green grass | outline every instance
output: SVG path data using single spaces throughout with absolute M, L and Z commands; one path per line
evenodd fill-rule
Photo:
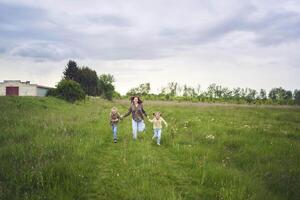
M 295 107 L 285 108 L 260 107 L 218 106 L 211 105 L 201 106 L 184 104 L 145 102 L 144 108 L 149 114 L 155 111 L 161 111 L 169 127 L 163 130 L 161 146 L 157 146 L 152 139 L 151 123 L 146 122 L 147 129 L 136 141 L 132 141 L 130 116 L 119 124 L 119 140 L 117 144 L 113 143 L 108 116 L 111 106 L 117 106 L 122 114 L 126 113 L 129 102 L 110 102 L 99 99 L 92 99 L 85 102 L 70 104 L 56 98 L 8 97 L 0 97 L 0 199 L 157 199 L 261 199 L 283 200 L 300 198 L 300 109 Z M 214 139 L 207 138 L 208 135 L 214 135 Z

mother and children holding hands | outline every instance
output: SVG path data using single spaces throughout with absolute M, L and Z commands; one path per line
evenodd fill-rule
M 131 104 L 129 108 L 127 113 L 123 116 L 119 114 L 117 109 L 118 108 L 114 107 L 111 109 L 110 118 L 110 122 L 112 129 L 114 141 L 115 144 L 117 141 L 117 125 L 119 121 L 128 116 L 131 114 L 132 116 L 132 129 L 133 139 L 136 140 L 138 132 L 143 132 L 145 128 L 144 117 L 145 116 L 147 117 L 148 121 L 152 123 L 153 124 L 153 128 L 154 134 L 152 138 L 153 139 L 157 138 L 157 145 L 161 145 L 160 144 L 162 129 L 162 122 L 165 123 L 166 127 L 168 126 L 166 121 L 161 117 L 161 113 L 157 112 L 153 113 L 153 117 L 151 120 L 149 117 L 146 113 L 143 107 L 142 101 L 138 96 L 134 96 L 130 98 Z

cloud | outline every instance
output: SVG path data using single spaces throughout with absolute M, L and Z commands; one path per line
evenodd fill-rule
M 94 8 L 87 3 L 86 4 L 91 11 L 81 8 L 65 10 L 69 5 L 63 4 L 57 11 L 52 7 L 42 6 L 35 6 L 31 4 L 18 4 L 0 3 L 0 22 L 1 38 L 10 41 L 9 47 L 0 46 L 9 56 L 18 56 L 41 60 L 62 60 L 71 57 L 80 59 L 87 58 L 114 60 L 131 59 L 158 59 L 176 55 L 176 53 L 192 49 L 195 45 L 199 46 L 220 41 L 233 32 L 240 31 L 254 33 L 253 44 L 265 46 L 292 42 L 299 39 L 300 28 L 300 12 L 285 10 L 279 11 L 267 10 L 262 13 L 256 3 L 238 4 L 237 0 L 228 3 L 235 4 L 231 12 L 225 9 L 230 6 L 214 3 L 200 5 L 207 7 L 200 8 L 200 15 L 196 12 L 198 8 L 193 7 L 199 3 L 195 1 L 188 1 L 187 5 L 165 1 L 170 4 L 161 4 L 147 5 L 157 10 L 151 12 L 140 10 L 145 8 L 139 4 L 136 4 L 136 9 L 132 10 L 131 4 L 118 13 L 109 8 L 103 3 L 103 10 L 100 5 L 96 3 L 95 7 L 99 6 L 99 11 L 95 12 Z M 181 6 L 183 11 L 178 12 L 178 6 Z M 211 10 L 211 14 L 205 11 L 205 9 Z M 224 13 L 217 13 L 224 8 Z M 167 13 L 169 8 L 171 13 Z M 187 17 L 182 19 L 179 17 Z
M 39 62 L 47 60 L 58 61 L 68 58 L 74 57 L 75 53 L 71 50 L 60 44 L 55 43 L 43 42 L 33 42 L 29 43 L 26 43 L 18 46 L 10 51 L 11 56 L 16 56 L 20 57 L 31 58 Z
M 254 0 L 243 2 L 238 0 L 218 1 L 208 1 L 190 0 L 173 2 L 173 0 L 132 0 L 128 1 L 116 0 L 107 1 L 103 0 L 72 1 L 50 0 L 40 1 L 30 0 L 0 0 L 0 57 L 2 62 L 0 78 L 6 79 L 3 74 L 14 78 L 13 70 L 8 71 L 4 66 L 8 66 L 27 77 L 26 69 L 19 70 L 18 65 L 25 65 L 38 75 L 46 73 L 38 65 L 49 66 L 64 66 L 68 59 L 74 59 L 83 65 L 87 65 L 101 73 L 114 73 L 120 81 L 118 86 L 124 92 L 137 84 L 148 81 L 153 82 L 155 86 L 166 85 L 167 81 L 208 82 L 219 82 L 220 84 L 251 87 L 248 74 L 257 77 L 256 83 L 265 84 L 266 88 L 275 83 L 284 86 L 294 87 L 300 83 L 296 76 L 300 69 L 297 51 L 300 47 L 300 3 L 296 0 L 288 0 L 284 1 L 268 0 L 264 1 Z M 51 77 L 60 76 L 60 69 L 56 69 L 55 73 Z M 230 74 L 241 79 L 229 78 Z M 259 78 L 269 76 L 269 79 Z M 47 84 L 51 82 L 48 76 Z
M 262 45 L 275 45 L 283 43 L 287 43 L 299 40 L 300 39 L 299 34 L 300 36 L 300 13 L 296 12 L 272 12 L 267 15 L 256 24 L 260 26 L 258 30 L 259 34 L 259 36 L 257 40 L 258 43 Z
M 87 21 L 88 21 L 94 24 L 99 24 L 103 25 L 103 24 L 108 26 L 123 27 L 129 27 L 131 24 L 131 22 L 127 19 L 123 17 L 110 14 L 106 14 L 108 15 L 95 15 L 87 16 Z

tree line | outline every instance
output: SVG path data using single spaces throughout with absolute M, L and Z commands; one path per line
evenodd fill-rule
M 214 83 L 209 85 L 206 90 L 202 90 L 201 86 L 199 84 L 196 88 L 186 85 L 187 84 L 181 85 L 176 82 L 171 82 L 166 86 L 161 89 L 159 94 L 150 93 L 151 88 L 149 83 L 143 83 L 136 87 L 129 90 L 126 94 L 126 96 L 138 95 L 148 99 L 159 100 L 182 100 L 189 101 L 212 102 L 225 102 L 240 103 L 263 104 L 286 104 L 291 105 L 295 104 L 300 105 L 300 90 L 296 89 L 292 92 L 281 87 L 273 88 L 268 92 L 264 89 L 257 90 L 249 88 L 241 88 L 239 87 L 231 89 Z
M 151 89 L 150 83 L 143 83 L 134 88 L 130 89 L 123 98 L 134 95 L 143 96 L 143 98 L 151 100 L 170 100 L 189 101 L 212 102 L 246 103 L 255 104 L 273 104 L 300 105 L 300 90 L 296 89 L 293 92 L 280 87 L 273 88 L 268 92 L 264 89 L 257 90 L 249 88 L 242 88 L 238 87 L 230 89 L 230 88 L 221 86 L 214 83 L 209 85 L 205 90 L 202 90 L 201 86 L 194 87 L 184 84 L 183 86 L 176 82 L 170 82 L 166 86 L 161 88 L 160 92 L 157 94 L 150 93 Z M 78 66 L 76 62 L 70 59 L 63 72 L 63 79 L 58 83 L 54 89 L 50 89 L 47 95 L 59 97 L 71 102 L 84 99 L 86 95 L 91 96 L 99 96 L 109 100 L 116 98 L 122 98 L 120 94 L 116 92 L 114 86 L 115 78 L 110 74 L 101 74 L 98 76 L 96 71 L 86 66 Z
M 91 96 L 100 96 L 111 101 L 114 96 L 120 96 L 115 90 L 113 83 L 115 82 L 113 75 L 109 74 L 102 74 L 98 76 L 96 71 L 86 66 L 81 66 L 83 67 L 78 66 L 76 62 L 70 59 L 63 72 L 63 77 L 61 81 L 56 85 L 56 88 L 49 90 L 47 96 L 54 96 L 59 97 L 71 102 L 84 99 L 86 95 Z

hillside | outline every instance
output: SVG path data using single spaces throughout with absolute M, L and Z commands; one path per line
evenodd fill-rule
M 119 124 L 119 143 L 113 144 L 108 115 L 112 106 L 118 107 L 121 115 L 127 111 L 130 102 L 111 102 L 99 99 L 91 99 L 84 102 L 70 104 L 54 98 L 14 97 L 0 97 L 0 199 L 161 199 L 270 199 L 275 200 L 300 199 L 300 109 L 292 107 L 257 107 L 216 105 L 202 106 L 183 104 L 145 102 L 144 106 L 149 115 L 155 111 L 161 111 L 170 127 L 163 129 L 161 146 L 157 146 L 152 137 L 151 123 L 146 122 L 147 129 L 136 141 L 132 140 L 130 116 Z

